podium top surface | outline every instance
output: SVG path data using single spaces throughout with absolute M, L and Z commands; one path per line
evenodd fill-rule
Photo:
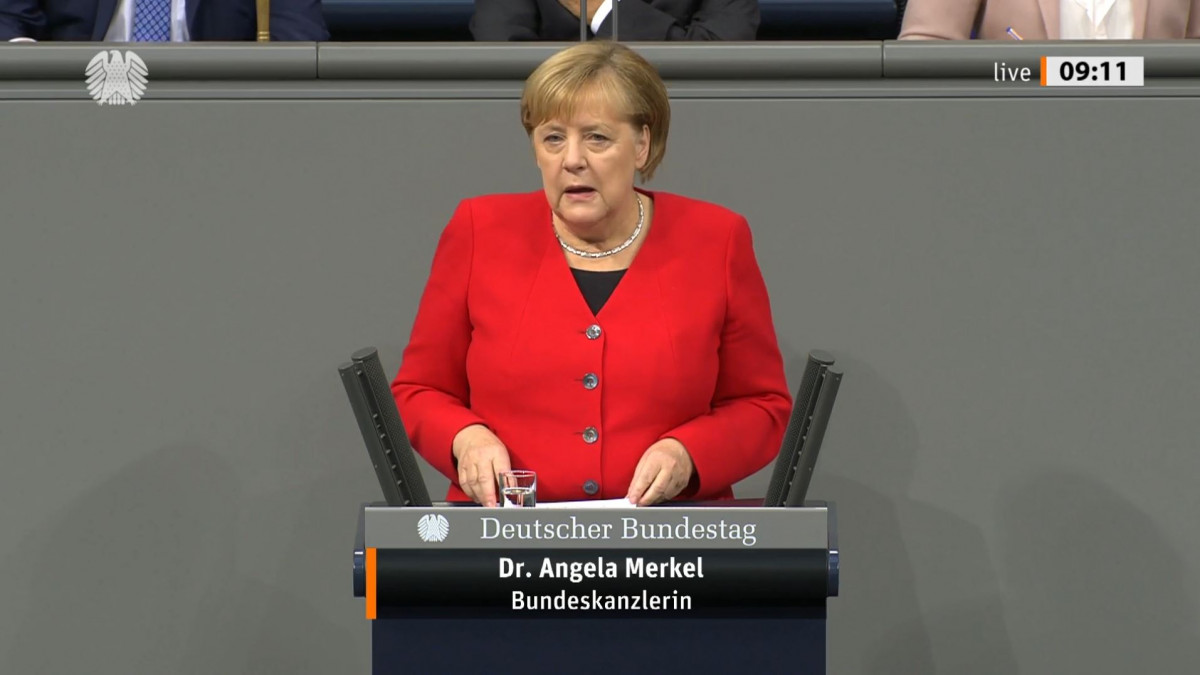
M 836 549 L 836 529 L 832 504 L 823 504 L 801 508 L 770 508 L 739 506 L 671 506 L 640 508 L 571 509 L 458 507 L 406 508 L 364 505 L 362 532 L 366 548 L 395 549 L 511 549 L 515 548 L 546 549 Z

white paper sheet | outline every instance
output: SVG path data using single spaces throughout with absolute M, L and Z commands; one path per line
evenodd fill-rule
M 636 508 L 636 505 L 631 502 L 626 498 L 621 498 L 617 499 L 597 500 L 590 500 L 561 502 L 539 503 L 534 508 Z
M 542 503 L 536 504 L 535 508 L 598 509 L 627 508 L 636 508 L 636 506 L 626 498 L 621 498 L 617 499 L 595 500 Z M 521 508 L 503 500 L 503 507 Z

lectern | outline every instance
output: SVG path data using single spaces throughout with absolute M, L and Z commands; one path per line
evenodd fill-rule
M 354 560 L 354 594 L 365 599 L 365 614 L 371 625 L 374 675 L 408 673 L 753 673 L 825 674 L 826 670 L 826 602 L 838 593 L 839 574 L 835 509 L 831 503 L 809 503 L 799 508 L 761 508 L 762 500 L 638 508 L 490 508 L 448 505 L 417 509 L 364 504 L 359 514 Z

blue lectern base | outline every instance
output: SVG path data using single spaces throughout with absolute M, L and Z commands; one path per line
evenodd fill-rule
M 679 672 L 695 675 L 709 673 L 786 673 L 790 675 L 825 675 L 826 660 L 826 633 L 824 608 L 796 617 L 763 619 L 739 618 L 489 619 L 427 618 L 379 619 L 372 622 L 373 675 L 495 673 L 517 673 L 521 675 L 603 673 L 618 675 Z

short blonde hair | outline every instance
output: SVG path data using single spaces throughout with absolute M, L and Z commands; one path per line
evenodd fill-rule
M 593 40 L 570 47 L 553 55 L 539 66 L 526 81 L 520 105 L 521 122 L 530 136 L 536 127 L 552 119 L 565 119 L 573 116 L 577 107 L 593 93 L 598 93 L 616 106 L 639 133 L 643 125 L 649 128 L 650 148 L 646 163 L 639 171 L 643 182 L 648 181 L 663 160 L 670 123 L 670 106 L 665 84 L 654 67 L 639 54 L 622 44 L 604 40 Z

